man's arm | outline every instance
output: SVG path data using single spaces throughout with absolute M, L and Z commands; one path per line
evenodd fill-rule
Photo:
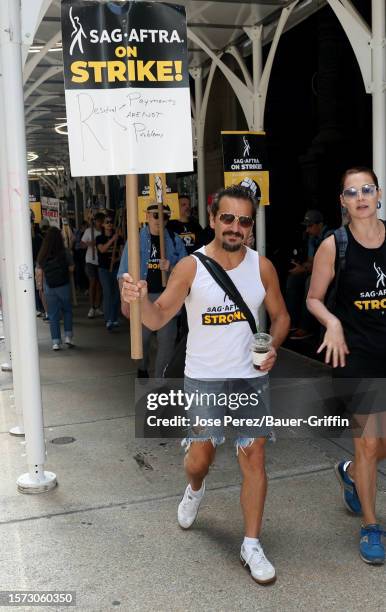
M 287 337 L 290 325 L 290 318 L 282 295 L 280 289 L 277 273 L 272 263 L 266 258 L 260 255 L 260 268 L 261 278 L 266 291 L 264 303 L 271 321 L 270 334 L 273 338 L 273 346 L 276 350 Z
M 141 302 L 142 321 L 145 326 L 151 330 L 158 330 L 171 320 L 180 310 L 189 291 L 195 276 L 196 270 L 196 260 L 192 257 L 185 257 L 176 265 L 171 274 L 168 281 L 167 286 L 158 299 L 154 303 L 149 300 L 147 294 L 147 285 L 146 281 L 140 281 L 136 284 L 133 283 L 130 274 L 123 274 L 123 283 L 121 295 L 122 301 L 129 304 L 140 298 Z
M 97 237 L 96 244 L 98 251 L 102 253 L 102 254 L 107 252 L 111 245 L 118 239 L 118 235 L 115 233 L 106 243 L 102 243 Z

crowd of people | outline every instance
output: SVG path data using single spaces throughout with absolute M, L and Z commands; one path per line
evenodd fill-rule
M 76 270 L 74 263 L 83 266 L 88 278 L 89 318 L 103 315 L 107 331 L 117 327 L 119 310 L 129 320 L 131 303 L 140 298 L 142 315 L 143 357 L 137 372 L 137 378 L 161 378 L 175 351 L 179 317 L 185 317 L 187 336 L 183 389 L 188 393 L 200 392 L 208 397 L 207 403 L 193 402 L 189 416 L 206 420 L 216 413 L 210 398 L 225 388 L 230 393 L 257 394 L 260 398 L 260 418 L 270 414 L 268 374 L 277 362 L 277 350 L 287 337 L 301 341 L 324 330 L 318 352 L 325 352 L 325 363 L 332 365 L 333 380 L 386 377 L 385 363 L 386 259 L 385 224 L 376 217 L 382 192 L 372 169 L 359 167 L 347 170 L 342 179 L 340 202 L 350 222 L 337 230 L 328 230 L 321 212 L 313 209 L 306 212 L 303 223 L 307 239 L 306 256 L 292 260 L 283 296 L 274 265 L 253 248 L 253 235 L 258 197 L 245 186 L 237 185 L 223 189 L 208 200 L 209 224 L 203 229 L 191 214 L 190 198 L 185 194 L 180 197 L 180 218 L 171 222 L 169 206 L 164 205 L 161 219 L 158 204 L 152 202 L 146 209 L 146 222 L 140 231 L 140 281 L 136 284 L 128 273 L 128 249 L 110 214 L 97 213 L 91 224 L 65 243 L 62 230 L 41 226 L 44 233 L 34 244 L 34 259 L 36 264 L 37 300 L 49 319 L 53 350 L 61 348 L 60 316 L 63 312 L 65 345 L 73 346 L 71 294 L 71 276 L 74 272 L 77 285 L 82 282 L 82 270 Z M 344 459 L 336 464 L 335 471 L 343 492 L 343 504 L 352 513 L 363 517 L 360 533 L 359 552 L 365 563 L 380 564 L 384 562 L 383 531 L 375 516 L 377 463 L 386 457 L 384 407 L 369 400 L 365 408 L 357 403 L 354 384 L 343 397 L 341 414 L 349 415 L 354 434 L 354 461 Z M 261 547 L 260 536 L 267 485 L 265 469 L 265 442 L 273 436 L 272 428 L 261 424 L 256 431 L 243 431 L 234 440 L 242 477 L 241 497 L 245 534 L 240 553 L 241 561 L 258 583 L 265 584 L 275 581 L 276 571 Z M 185 530 L 194 524 L 205 490 L 205 479 L 214 460 L 217 447 L 225 441 L 225 430 L 213 431 L 205 425 L 189 428 L 183 443 L 186 450 L 185 467 L 188 483 L 178 509 L 178 523 Z M 263 305 L 269 317 L 272 344 L 258 370 L 251 361 L 252 328 L 250 313 L 258 330 L 258 312 Z M 241 301 L 231 299 L 210 267 L 224 271 Z M 158 343 L 152 368 L 150 340 L 154 332 Z M 160 232 L 163 225 L 166 256 L 161 256 Z

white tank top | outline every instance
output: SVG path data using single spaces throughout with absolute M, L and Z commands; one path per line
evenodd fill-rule
M 196 258 L 197 267 L 191 290 L 185 301 L 189 328 L 186 354 L 185 375 L 190 378 L 200 379 L 239 378 L 251 378 L 266 375 L 253 368 L 251 350 L 253 335 L 248 322 L 238 308 L 223 291 L 199 260 Z M 259 256 L 256 251 L 246 248 L 246 253 L 242 262 L 234 269 L 227 271 L 255 318 L 258 329 L 258 310 L 265 297 L 265 290 L 260 275 Z M 205 254 L 205 246 L 197 250 Z

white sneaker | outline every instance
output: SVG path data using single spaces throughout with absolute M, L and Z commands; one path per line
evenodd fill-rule
M 186 488 L 184 495 L 178 507 L 178 522 L 181 528 L 186 529 L 190 528 L 194 522 L 197 516 L 199 508 L 205 492 L 205 481 L 203 481 L 201 497 L 193 496 L 191 492 L 191 488 L 190 483 Z
M 61 349 L 61 348 L 60 344 L 56 343 L 55 342 L 52 346 L 52 350 L 57 351 Z
M 74 344 L 71 337 L 65 337 L 65 344 L 70 348 L 74 347 Z
M 95 309 L 91 307 L 89 310 L 88 315 L 87 315 L 89 319 L 91 319 L 95 317 Z
M 104 314 L 102 309 L 100 308 L 95 308 L 95 316 L 103 316 Z
M 258 583 L 262 585 L 268 584 L 274 582 L 276 578 L 275 568 L 273 566 L 267 559 L 264 554 L 264 551 L 259 541 L 253 549 L 246 549 L 243 543 L 240 553 L 240 560 L 243 566 L 250 571 L 252 578 Z

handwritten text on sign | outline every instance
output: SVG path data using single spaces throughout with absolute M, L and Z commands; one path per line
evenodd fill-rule
M 69 140 L 72 169 L 79 168 L 80 174 L 86 175 L 139 173 L 174 172 L 185 171 L 191 164 L 191 151 L 182 145 L 191 139 L 191 131 L 190 124 L 183 120 L 184 113 L 180 110 L 186 105 L 191 105 L 189 91 L 182 89 L 158 89 L 154 91 L 149 89 L 109 90 L 66 91 L 66 106 L 68 110 L 68 127 L 73 137 Z M 163 154 L 160 160 L 160 150 Z

